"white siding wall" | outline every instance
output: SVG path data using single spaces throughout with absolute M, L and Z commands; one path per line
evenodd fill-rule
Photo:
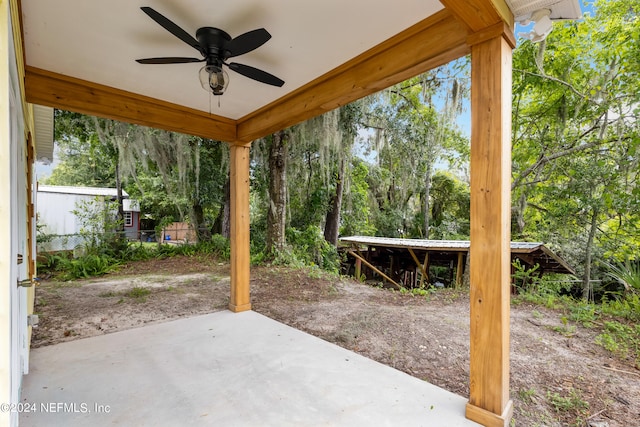
M 38 192 L 37 197 L 38 224 L 44 225 L 43 232 L 50 234 L 60 235 L 77 234 L 80 230 L 80 224 L 76 217 L 72 212 L 76 209 L 77 203 L 81 200 L 91 200 L 93 197 L 59 193 L 54 193 Z
M 0 234 L 4 238 L 0 240 L 0 403 L 19 403 L 22 376 L 28 369 L 27 289 L 17 286 L 17 281 L 27 279 L 27 264 L 28 260 L 26 199 L 27 191 L 26 175 L 25 126 L 15 52 L 13 48 L 13 30 L 11 26 L 9 2 L 0 0 L 0 57 L 8 60 L 0 62 L 0 84 L 9 89 L 0 91 Z M 0 425 L 16 426 L 18 422 L 18 412 L 0 412 Z M 18 264 L 18 255 L 22 255 L 24 260 L 22 264 Z

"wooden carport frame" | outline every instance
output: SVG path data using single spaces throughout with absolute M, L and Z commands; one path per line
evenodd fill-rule
M 511 76 L 512 49 L 515 45 L 512 14 L 503 0 L 441 0 L 445 9 L 273 103 L 239 120 L 232 120 L 90 82 L 26 66 L 24 70 L 26 100 L 32 103 L 225 141 L 231 146 L 231 289 L 230 310 L 237 312 L 251 309 L 249 281 L 249 153 L 251 141 L 328 111 L 470 53 L 472 66 L 471 89 L 472 132 L 471 139 L 471 288 L 470 397 L 466 413 L 467 417 L 486 426 L 508 426 L 512 412 L 512 403 L 509 397 L 509 299 Z

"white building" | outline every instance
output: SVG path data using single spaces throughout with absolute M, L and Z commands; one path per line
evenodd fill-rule
M 92 187 L 39 185 L 37 191 L 37 221 L 40 233 L 45 235 L 56 236 L 38 244 L 38 251 L 47 252 L 74 249 L 83 243 L 81 235 L 83 225 L 83 219 L 76 214 L 77 211 L 89 207 L 102 210 L 106 207 L 108 201 L 117 201 L 117 190 L 113 188 Z M 125 230 L 127 238 L 138 239 L 139 223 L 139 203 L 133 200 L 128 199 L 129 196 L 124 190 L 122 194 L 125 199 L 123 204 L 125 217 Z M 112 211 L 109 215 L 115 216 L 116 212 Z

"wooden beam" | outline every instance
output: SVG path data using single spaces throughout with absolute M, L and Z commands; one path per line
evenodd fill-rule
M 233 120 L 148 97 L 29 66 L 26 66 L 25 87 L 27 102 L 131 123 L 223 141 L 236 141 L 236 124 Z
M 474 33 L 499 22 L 502 21 L 512 28 L 514 24 L 514 18 L 510 9 L 504 0 L 468 0 L 464 1 L 454 0 L 441 0 L 441 3 L 449 10 Z
M 422 264 L 418 259 L 412 248 L 407 248 L 411 255 L 414 261 L 420 270 L 422 274 L 420 285 L 422 288 L 424 281 L 425 276 L 428 280 L 428 274 L 425 269 L 426 268 Z M 425 261 L 426 260 L 428 256 L 428 252 L 427 252 L 425 257 Z
M 390 277 L 374 266 L 365 259 L 351 250 L 349 250 L 348 253 L 355 257 L 357 259 L 358 259 L 374 271 L 390 282 L 395 285 L 397 289 L 401 289 L 403 287 L 402 286 L 392 279 Z
M 235 144 L 230 146 L 230 191 L 231 195 L 230 206 L 230 222 L 231 270 L 230 274 L 231 284 L 229 309 L 234 312 L 246 311 L 251 309 L 250 294 L 250 215 L 249 194 L 250 190 L 249 181 L 250 149 L 250 144 L 243 145 Z
M 449 11 L 443 10 L 428 18 L 313 81 L 269 105 L 239 120 L 238 129 L 238 141 L 250 141 L 288 127 L 346 104 L 468 54 L 470 50 L 466 42 L 468 31 Z
M 428 250 L 425 254 L 425 256 L 423 266 L 423 270 L 425 270 L 427 274 L 423 277 L 421 279 L 420 284 L 421 288 L 424 284 L 424 282 L 425 278 L 428 282 L 429 280 L 429 273 L 428 275 L 429 267 L 429 254 Z
M 512 50 L 508 40 L 500 36 L 472 46 L 471 63 L 471 110 L 472 116 L 471 137 L 470 190 L 471 194 L 470 271 L 470 397 L 466 412 L 467 417 L 486 426 L 509 426 L 512 405 L 509 395 L 510 254 L 511 92 Z

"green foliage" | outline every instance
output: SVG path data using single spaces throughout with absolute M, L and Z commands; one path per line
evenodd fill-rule
M 426 289 L 423 285 L 422 287 L 418 287 L 409 289 L 405 288 L 404 287 L 400 289 L 400 293 L 403 294 L 407 294 L 417 296 L 421 296 L 427 298 L 432 294 L 436 292 L 436 289 L 432 287 L 427 287 Z
M 51 273 L 55 272 L 58 268 L 58 266 L 63 262 L 63 258 L 69 258 L 65 254 L 53 253 L 43 253 L 38 255 L 37 262 L 37 270 L 42 273 L 44 272 Z
M 535 292 L 540 287 L 541 279 L 539 272 L 540 267 L 537 263 L 532 269 L 521 263 L 519 259 L 516 259 L 511 263 L 514 271 L 512 275 L 512 280 L 519 292 Z
M 593 327 L 595 323 L 600 316 L 598 308 L 596 304 L 590 303 L 585 303 L 583 300 L 583 303 L 579 303 L 569 305 L 569 310 L 570 312 L 569 319 L 573 321 L 581 324 L 585 327 Z
M 558 295 L 560 289 L 557 281 L 552 282 L 541 280 L 537 288 L 531 288 L 512 299 L 513 303 L 517 304 L 524 301 L 544 306 L 562 313 L 560 317 L 561 325 L 553 328 L 556 332 L 569 336 L 573 335 L 576 331 L 576 326 L 569 322 L 574 322 L 588 328 L 602 328 L 594 341 L 618 357 L 631 359 L 640 369 L 640 295 L 636 292 L 620 295 L 614 299 L 605 299 L 600 304 Z M 570 401 L 566 397 L 554 396 L 555 400 L 554 406 L 558 410 Z
M 636 322 L 640 322 L 640 296 L 637 294 L 632 294 L 616 299 L 603 301 L 600 307 L 602 313 Z
M 135 286 L 131 289 L 125 292 L 124 296 L 137 300 L 139 302 L 145 302 L 147 297 L 151 294 L 151 290 L 147 288 Z
M 621 260 L 639 251 L 640 241 L 638 232 L 640 200 L 638 157 L 640 141 L 637 123 L 639 95 L 636 78 L 640 65 L 637 39 L 640 35 L 635 1 L 595 1 L 592 14 L 586 15 L 583 21 L 556 23 L 545 43 L 522 42 L 514 51 L 513 66 L 513 190 L 514 210 L 513 234 L 516 238 L 553 243 L 576 269 L 585 283 L 594 278 L 602 278 L 597 262 L 604 258 Z
M 470 192 L 468 184 L 461 181 L 454 176 L 449 172 L 440 171 L 435 173 L 432 180 L 431 195 L 432 202 L 431 205 L 431 229 L 430 238 L 437 239 L 468 240 L 470 231 Z
M 40 273 L 47 272 L 51 273 L 61 280 L 72 280 L 102 275 L 116 270 L 122 263 L 152 259 L 160 259 L 177 256 L 194 256 L 203 255 L 212 256 L 222 260 L 228 260 L 230 256 L 230 249 L 229 240 L 219 235 L 213 235 L 211 240 L 190 244 L 177 245 L 171 244 L 130 243 L 122 250 L 112 253 L 88 253 L 74 258 L 72 253 L 44 254 L 40 255 L 38 261 L 38 269 Z
M 339 272 L 340 262 L 336 247 L 328 243 L 324 238 L 322 230 L 316 226 L 310 226 L 303 230 L 299 230 L 294 228 L 287 228 L 286 233 L 288 245 L 281 251 L 277 251 L 274 253 L 265 253 L 265 247 L 253 246 L 252 259 L 252 264 L 261 264 L 266 262 L 277 265 L 285 265 L 293 267 L 318 267 L 325 271 L 335 273 Z
M 53 170 L 51 176 L 40 181 L 45 184 L 58 185 L 100 187 L 115 187 L 115 173 L 117 158 L 117 154 L 110 144 L 102 144 L 96 134 L 92 118 L 81 114 L 60 110 L 54 110 L 54 124 L 55 140 L 57 148 L 56 153 L 58 164 Z
M 101 197 L 96 197 L 88 201 L 82 200 L 76 203 L 76 207 L 72 212 L 76 217 L 80 225 L 79 233 L 82 237 L 84 242 L 82 248 L 85 254 L 90 255 L 107 255 L 114 258 L 118 257 L 118 254 L 127 249 L 127 244 L 126 240 L 122 234 L 118 232 L 123 221 L 117 218 L 117 202 L 111 201 Z
M 605 328 L 603 332 L 596 337 L 596 343 L 602 346 L 609 351 L 623 358 L 630 358 L 634 360 L 636 367 L 640 368 L 640 324 L 629 325 L 616 321 L 605 321 Z
M 557 412 L 571 413 L 579 417 L 585 417 L 589 408 L 589 403 L 583 399 L 579 391 L 571 387 L 566 395 L 561 395 L 560 393 L 548 391 L 547 394 L 547 399 Z
M 324 270 L 337 273 L 339 269 L 340 263 L 336 248 L 325 240 L 322 230 L 316 226 L 310 226 L 301 231 L 293 228 L 287 229 L 287 240 L 292 245 L 295 256 L 299 259 L 306 265 L 316 265 Z
M 629 292 L 633 291 L 640 292 L 640 260 L 632 261 L 628 259 L 621 263 L 614 264 L 608 263 L 604 263 L 608 270 L 607 275 L 619 283 L 624 286 L 625 290 Z
M 526 404 L 533 403 L 536 393 L 535 389 L 531 388 L 527 389 L 521 389 L 517 391 L 519 399 Z
M 369 169 L 365 162 L 358 159 L 354 159 L 348 171 L 350 185 L 343 204 L 341 217 L 342 219 L 341 234 L 344 236 L 359 235 L 374 235 L 376 231 L 375 227 L 371 221 L 370 208 L 370 200 L 368 179 Z
M 86 278 L 103 275 L 115 270 L 120 264 L 120 262 L 108 255 L 88 254 L 86 255 L 72 259 L 61 257 L 56 266 L 56 271 L 60 272 L 57 277 L 62 280 L 73 280 Z
M 133 242 L 129 243 L 125 251 L 121 252 L 120 257 L 123 261 L 142 261 L 154 258 L 156 255 L 157 244 L 138 242 L 140 243 Z
M 229 240 L 223 236 L 218 234 L 214 234 L 210 240 L 204 240 L 197 243 L 194 247 L 196 253 L 201 254 L 207 254 L 223 260 L 230 260 L 230 244 Z
M 566 336 L 572 336 L 574 335 L 576 331 L 576 327 L 573 325 L 569 324 L 569 320 L 566 316 L 562 316 L 560 320 L 562 325 L 553 327 L 552 330 Z

